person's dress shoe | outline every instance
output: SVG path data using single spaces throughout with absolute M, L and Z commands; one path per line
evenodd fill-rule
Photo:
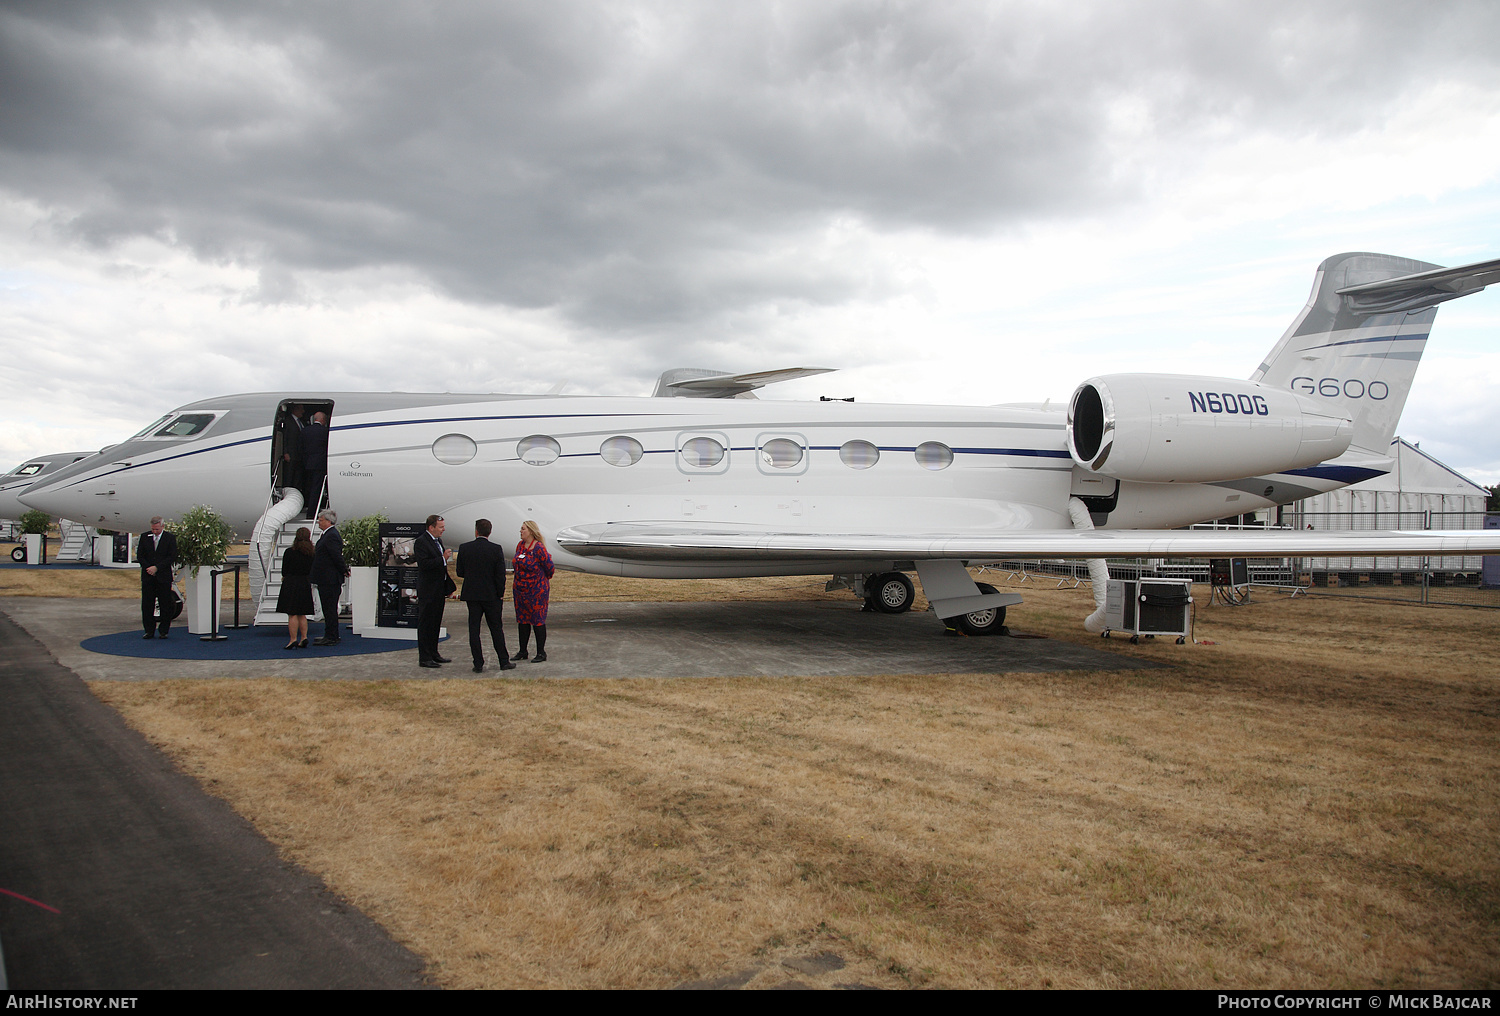
M 483 663 L 475 663 L 472 668 L 474 673 L 483 673 L 485 668 Z
M 498 665 L 499 670 L 509 670 L 516 669 L 516 665 L 512 662 L 508 661 L 501 661 Z
M 299 643 L 295 641 L 288 644 L 283 649 L 289 651 L 299 649 Z
M 304 649 L 309 647 L 309 638 L 304 638 L 297 644 L 298 648 Z
M 331 639 L 325 637 L 314 640 L 313 644 L 319 646 L 329 646 L 338 645 L 341 641 L 341 639 Z
M 547 658 L 545 651 L 538 651 L 532 661 L 534 663 L 546 662 Z
M 150 640 L 155 638 L 154 632 L 147 632 L 143 634 L 143 639 Z
M 440 655 L 435 655 L 433 658 L 440 664 L 444 664 L 452 662 L 451 658 L 444 657 Z
M 425 661 L 421 661 L 419 665 L 422 668 L 441 669 L 441 665 L 435 661 L 427 660 Z
M 529 659 L 528 651 L 523 650 L 511 656 L 512 661 L 522 660 L 523 661 Z
M 166 639 L 170 636 L 168 632 L 159 632 L 157 637 L 160 639 Z

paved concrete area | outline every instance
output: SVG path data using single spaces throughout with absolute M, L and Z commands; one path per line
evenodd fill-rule
M 86 690 L 86 686 L 17 625 L 0 617 L 0 889 L 0 931 L 11 990 L 55 989 L 423 987 L 423 962 L 308 873 L 279 859 L 273 847 L 223 801 L 210 797 Z
M 868 674 L 1037 672 L 1076 669 L 1135 669 L 1152 665 L 1105 651 L 1048 639 L 950 637 L 932 614 L 887 615 L 863 612 L 851 602 L 555 603 L 549 613 L 548 663 L 520 663 L 514 671 L 496 671 L 486 631 L 487 677 L 572 678 L 864 675 Z M 309 679 L 424 679 L 473 677 L 467 639 L 467 607 L 450 601 L 445 622 L 452 636 L 442 645 L 453 663 L 435 671 L 418 669 L 416 650 L 346 658 L 319 657 L 315 648 L 292 659 L 261 661 L 142 660 L 91 653 L 79 646 L 86 637 L 132 630 L 140 623 L 135 601 L 12 597 L 0 599 L 0 610 L 44 643 L 60 663 L 86 680 L 280 676 Z M 509 650 L 516 651 L 514 624 L 506 624 Z

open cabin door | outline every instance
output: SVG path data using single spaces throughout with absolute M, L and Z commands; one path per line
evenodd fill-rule
M 273 503 L 282 499 L 285 489 L 293 488 L 303 491 L 304 516 L 310 517 L 327 504 L 324 480 L 327 472 L 326 440 L 322 441 L 320 452 L 312 451 L 320 442 L 309 442 L 303 439 L 315 413 L 325 413 L 331 422 L 334 406 L 333 400 L 315 398 L 285 399 L 279 404 L 275 416 L 271 446 L 270 473 Z

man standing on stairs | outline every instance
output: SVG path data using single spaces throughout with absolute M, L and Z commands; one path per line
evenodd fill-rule
M 320 411 L 313 414 L 311 422 L 302 429 L 302 489 L 304 497 L 303 517 L 315 517 L 322 506 L 319 502 L 327 471 L 328 441 L 329 437 L 328 416 L 325 412 Z
M 333 510 L 324 510 L 318 514 L 317 524 L 323 533 L 315 545 L 311 579 L 317 588 L 324 621 L 324 634 L 312 644 L 319 646 L 337 645 L 341 640 L 338 617 L 339 596 L 344 580 L 351 573 L 344 559 L 342 537 L 336 527 L 337 515 Z
M 281 488 L 294 487 L 301 490 L 301 483 L 304 453 L 303 448 L 303 436 L 305 408 L 300 404 L 290 404 L 281 421 L 282 437 L 282 449 Z

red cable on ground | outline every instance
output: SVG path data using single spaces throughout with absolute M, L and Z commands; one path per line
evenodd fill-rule
M 51 906 L 15 892 L 0 887 L 0 893 L 16 898 L 56 914 L 60 914 L 60 910 Z

